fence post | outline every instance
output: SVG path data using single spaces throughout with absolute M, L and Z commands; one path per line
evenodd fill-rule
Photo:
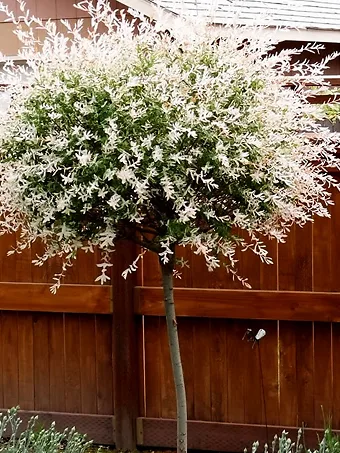
M 126 450 L 134 450 L 136 447 L 136 420 L 138 413 L 138 381 L 137 330 L 136 318 L 134 314 L 133 296 L 133 292 L 135 284 L 135 273 L 128 275 L 126 281 L 121 275 L 124 270 L 132 263 L 136 256 L 136 246 L 132 243 L 123 241 L 117 245 L 117 249 L 113 256 L 113 270 L 112 281 L 113 289 L 112 293 L 113 299 L 113 348 L 114 366 L 113 370 L 114 394 L 115 438 L 115 444 L 117 449 Z

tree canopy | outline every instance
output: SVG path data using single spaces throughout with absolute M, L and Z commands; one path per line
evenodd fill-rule
M 63 270 L 57 277 L 55 289 L 79 249 L 91 250 L 97 245 L 103 253 L 99 281 L 104 282 L 115 242 L 122 238 L 134 240 L 145 249 L 158 253 L 164 263 L 168 260 L 175 245 L 189 246 L 205 258 L 210 271 L 222 264 L 237 276 L 234 254 L 237 247 L 250 248 L 266 262 L 271 262 L 260 237 L 266 236 L 282 241 L 292 224 L 304 225 L 313 215 L 328 216 L 327 206 L 332 202 L 327 188 L 339 184 L 327 171 L 328 166 L 338 166 L 332 132 L 320 125 L 318 108 L 306 101 L 311 94 L 309 86 L 322 83 L 322 75 L 328 61 L 312 65 L 305 62 L 292 63 L 292 57 L 305 49 L 274 52 L 275 43 L 269 30 L 229 25 L 218 29 L 179 18 L 170 21 L 161 17 L 154 23 L 140 16 L 131 21 L 124 13 L 111 10 L 105 1 L 99 0 L 96 6 L 86 0 L 77 6 L 91 15 L 91 29 L 85 33 L 81 21 L 73 27 L 65 21 L 66 34 L 59 33 L 52 21 L 44 23 L 24 12 L 20 19 L 30 27 L 29 31 L 18 28 L 17 34 L 22 43 L 21 57 L 28 62 L 23 68 L 7 61 L 3 78 L 6 94 L 10 96 L 9 106 L 0 119 L 0 233 L 18 231 L 22 234 L 16 250 L 21 251 L 39 238 L 46 245 L 45 253 L 35 261 L 39 266 L 51 256 L 59 255 L 64 258 Z M 35 36 L 33 27 L 37 25 L 44 28 L 47 36 L 41 43 Z M 317 51 L 320 45 L 308 45 L 306 50 Z M 235 233 L 236 228 L 246 232 L 241 238 Z M 98 27 L 105 25 L 105 31 L 99 34 Z M 3 4 L 1 8 L 13 16 Z

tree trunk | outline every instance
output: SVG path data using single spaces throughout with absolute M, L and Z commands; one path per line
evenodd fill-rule
M 177 453 L 187 453 L 187 407 L 185 386 L 180 351 L 177 326 L 174 301 L 173 286 L 173 274 L 175 259 L 175 255 L 173 255 L 167 264 L 160 263 L 161 267 L 164 297 L 164 302 L 171 361 L 176 393 L 177 417 Z

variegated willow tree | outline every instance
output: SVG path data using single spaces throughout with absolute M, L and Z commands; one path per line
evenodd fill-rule
M 29 15 L 21 3 L 22 17 L 14 17 L 4 4 L 0 6 L 18 25 L 16 32 L 22 44 L 20 57 L 28 62 L 23 68 L 6 61 L 3 80 L 9 104 L 0 121 L 0 233 L 21 232 L 16 249 L 19 253 L 38 239 L 45 245 L 45 252 L 34 261 L 38 265 L 57 255 L 63 257 L 63 265 L 51 290 L 55 292 L 80 249 L 92 252 L 96 246 L 102 253 L 98 282 L 105 283 L 116 243 L 123 239 L 138 243 L 142 250 L 158 254 L 163 281 L 164 301 L 177 401 L 178 435 L 178 452 L 187 451 L 187 418 L 185 388 L 179 349 L 173 290 L 177 246 L 190 246 L 197 255 L 203 255 L 210 271 L 222 266 L 244 285 L 249 284 L 236 270 L 235 249 L 251 249 L 265 263 L 271 262 L 261 238 L 266 237 L 283 241 L 292 224 L 303 225 L 315 216 L 329 216 L 327 208 L 332 202 L 327 188 L 339 185 L 327 171 L 328 166 L 339 166 L 335 153 L 334 138 L 328 129 L 319 125 L 317 108 L 306 101 L 311 92 L 308 86 L 321 84 L 326 61 L 320 64 L 292 63 L 292 55 L 301 53 L 304 49 L 275 52 L 271 32 L 257 28 L 229 26 L 218 29 L 179 18 L 153 21 L 140 17 L 129 22 L 123 14 L 112 11 L 104 0 L 99 0 L 95 5 L 86 0 L 76 7 L 89 13 L 92 27 L 84 35 L 80 21 L 74 27 L 64 22 L 68 32 L 61 34 L 51 20 L 46 23 Z M 36 36 L 34 26 L 45 29 L 46 36 L 41 42 Z M 124 278 L 137 267 L 140 254 L 124 274 Z M 317 52 L 319 45 L 309 45 L 306 50 Z M 235 234 L 235 229 L 243 231 L 242 237 Z M 107 30 L 99 35 L 98 26 Z M 287 88 L 287 73 L 292 85 Z

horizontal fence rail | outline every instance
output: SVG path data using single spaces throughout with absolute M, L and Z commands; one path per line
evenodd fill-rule
M 52 294 L 50 290 L 51 284 L 35 283 L 7 282 L 0 282 L 0 310 L 7 310 L 16 311 L 20 310 L 27 311 L 37 311 L 67 313 L 112 314 L 112 290 L 110 286 L 88 285 L 82 285 L 78 284 L 72 285 L 61 285 L 56 295 Z
M 23 422 L 20 426 L 19 431 L 20 433 L 26 428 L 27 424 L 31 417 L 38 416 L 38 420 L 36 424 L 38 430 L 40 425 L 49 426 L 54 422 L 57 430 L 61 431 L 75 427 L 78 432 L 86 434 L 87 440 L 96 439 L 97 442 L 102 444 L 113 445 L 115 441 L 114 423 L 115 425 L 114 417 L 110 415 L 104 415 L 82 414 L 59 412 L 45 412 L 20 410 L 18 413 Z M 0 409 L 0 413 L 5 413 L 8 409 Z
M 340 293 L 279 291 L 231 290 L 209 289 L 175 288 L 174 292 L 177 316 L 208 318 L 221 318 L 271 320 L 314 321 L 335 322 L 340 322 Z M 135 313 L 139 315 L 154 316 L 164 316 L 163 297 L 162 288 L 154 287 L 135 287 Z
M 270 446 L 275 435 L 281 434 L 282 430 L 282 426 L 224 423 L 220 423 L 193 421 L 188 420 L 188 448 L 192 450 L 217 451 L 242 452 L 246 447 L 250 452 L 253 442 L 259 441 L 262 447 L 266 442 Z M 176 421 L 165 419 L 137 418 L 138 434 L 137 441 L 139 446 L 146 446 L 176 448 Z M 305 428 L 303 433 L 303 442 L 311 448 L 316 448 L 318 443 L 318 438 L 321 440 L 323 436 L 323 431 L 309 428 Z M 297 438 L 297 427 L 285 427 L 285 429 L 294 443 Z

